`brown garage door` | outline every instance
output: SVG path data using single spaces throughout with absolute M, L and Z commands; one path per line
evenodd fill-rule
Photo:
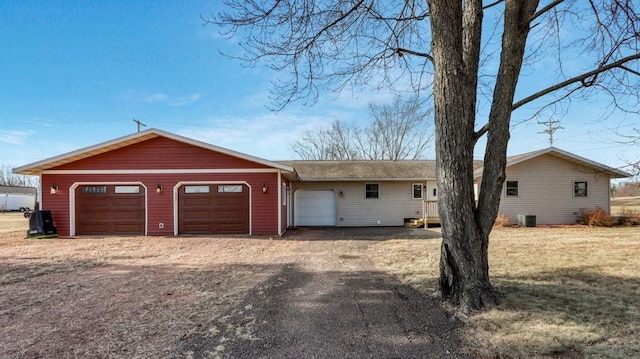
M 81 185 L 75 189 L 76 199 L 76 234 L 81 235 L 117 235 L 126 234 L 145 235 L 145 198 L 144 189 L 137 185 Z
M 179 233 L 184 234 L 249 234 L 249 190 L 247 186 L 240 184 L 204 184 L 202 185 L 185 185 L 180 188 L 179 195 Z

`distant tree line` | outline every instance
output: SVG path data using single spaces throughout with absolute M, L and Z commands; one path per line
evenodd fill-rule
M 40 179 L 36 176 L 30 176 L 24 175 L 14 174 L 12 170 L 13 166 L 6 164 L 2 164 L 4 165 L 0 165 L 0 186 L 7 186 L 30 187 L 37 187 Z
M 636 181 L 630 181 L 617 184 L 613 184 L 611 190 L 612 188 L 612 193 L 614 197 L 633 197 L 640 196 L 640 182 Z

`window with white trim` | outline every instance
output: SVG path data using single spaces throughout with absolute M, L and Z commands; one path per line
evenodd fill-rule
M 419 183 L 416 183 L 412 185 L 412 198 L 415 199 L 423 199 L 423 185 Z
M 365 199 L 375 199 L 379 198 L 379 184 L 365 184 Z

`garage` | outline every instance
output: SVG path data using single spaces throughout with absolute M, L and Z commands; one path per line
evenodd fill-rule
M 82 185 L 75 188 L 75 201 L 76 235 L 145 235 L 145 191 L 140 185 Z
M 334 191 L 330 190 L 297 190 L 294 195 L 294 221 L 296 226 L 336 226 L 336 196 Z
M 178 193 L 178 228 L 179 234 L 249 234 L 249 189 L 245 184 L 191 184 L 181 186 Z

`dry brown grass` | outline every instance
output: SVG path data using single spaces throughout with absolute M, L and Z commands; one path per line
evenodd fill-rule
M 573 226 L 561 228 L 507 228 L 494 230 L 491 237 L 490 252 L 490 265 L 493 284 L 501 294 L 501 303 L 497 308 L 468 318 L 467 338 L 480 356 L 502 358 L 555 358 L 559 357 L 620 358 L 640 357 L 640 235 L 637 227 L 598 228 Z M 375 256 L 380 266 L 394 273 L 405 282 L 427 292 L 433 290 L 438 275 L 439 241 L 417 241 L 397 240 L 380 243 L 375 250 Z
M 29 220 L 24 217 L 23 213 L 19 212 L 0 212 L 0 233 L 7 233 L 21 231 L 26 235 L 26 233 L 29 228 Z
M 621 215 L 623 211 L 633 211 L 640 212 L 640 197 L 618 197 L 611 200 L 611 211 L 612 215 Z
M 258 239 L 143 237 L 60 239 L 24 239 L 28 222 L 17 213 L 13 213 L 13 224 L 0 214 L 0 349 L 0 357 L 14 358 L 33 357 L 190 357 L 179 346 L 194 337 L 204 337 L 219 330 L 212 318 L 219 318 L 237 305 L 248 291 L 290 263 L 299 262 L 303 241 Z M 496 358 L 640 358 L 640 237 L 638 227 L 599 228 L 570 226 L 561 228 L 496 228 L 491 235 L 490 255 L 492 280 L 501 295 L 501 305 L 492 310 L 467 318 L 467 341 L 479 357 Z M 379 240 L 366 252 L 380 269 L 427 293 L 433 290 L 438 275 L 439 239 L 414 239 Z M 331 246 L 335 256 L 365 255 L 361 253 L 340 252 L 340 241 Z

